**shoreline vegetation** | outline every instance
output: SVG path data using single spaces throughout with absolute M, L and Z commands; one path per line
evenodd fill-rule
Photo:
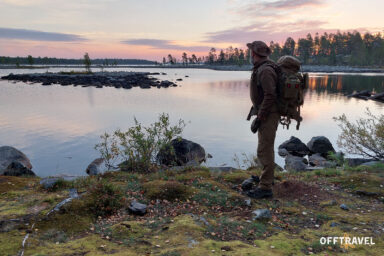
M 149 68 L 158 69 L 208 69 L 220 71 L 250 71 L 253 67 L 250 65 L 244 65 L 240 66 L 236 65 L 220 65 L 198 64 L 182 65 L 184 64 L 175 64 L 171 65 L 165 64 L 154 64 L 152 65 L 127 65 L 105 66 L 91 65 L 91 69 L 99 69 L 103 70 L 123 68 L 136 68 L 151 69 Z M 331 73 L 335 72 L 346 73 L 384 73 L 384 67 L 368 67 L 364 66 L 360 67 L 352 66 L 340 66 L 318 65 L 302 65 L 301 70 L 302 72 L 325 73 Z M 63 68 L 79 68 L 84 69 L 84 65 L 64 65 L 30 66 L 2 65 L 0 65 L 0 69 L 40 69 Z

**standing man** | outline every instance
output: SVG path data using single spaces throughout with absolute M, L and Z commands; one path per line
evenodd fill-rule
M 277 129 L 280 118 L 278 111 L 276 89 L 278 77 L 273 66 L 277 65 L 267 57 L 271 54 L 271 50 L 263 41 L 255 41 L 252 43 L 248 43 L 247 46 L 250 52 L 250 60 L 254 67 L 250 83 L 250 95 L 253 106 L 254 112 L 257 116 L 255 123 L 259 124 L 258 131 L 258 139 L 257 156 L 259 161 L 263 168 L 258 187 L 247 192 L 248 196 L 258 199 L 272 197 L 272 184 L 274 180 L 274 170 L 275 166 L 274 155 L 274 143 Z

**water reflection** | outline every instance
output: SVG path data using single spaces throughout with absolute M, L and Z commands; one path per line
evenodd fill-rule
M 370 90 L 374 92 L 384 92 L 384 82 L 382 76 L 378 76 L 372 75 L 373 76 L 366 75 L 362 76 L 356 75 L 349 75 L 345 74 L 341 75 L 331 75 L 327 74 L 323 75 L 317 75 L 311 74 L 309 81 L 309 88 L 319 93 L 327 92 L 331 93 L 335 93 L 350 94 L 356 91 L 366 90 Z
M 179 87 L 173 88 L 144 90 L 137 88 L 129 90 L 110 88 L 97 89 L 93 88 L 51 86 L 45 87 L 38 84 L 33 85 L 0 81 L 0 144 L 14 146 L 21 149 L 30 157 L 36 173 L 42 177 L 56 173 L 83 174 L 86 167 L 98 155 L 94 148 L 100 134 L 120 128 L 124 129 L 132 125 L 134 116 L 144 124 L 152 123 L 160 112 L 169 113 L 173 122 L 180 118 L 191 122 L 185 129 L 184 136 L 203 145 L 208 153 L 214 156 L 208 164 L 212 165 L 233 164 L 232 160 L 235 153 L 256 153 L 257 137 L 249 131 L 249 122 L 245 121 L 250 106 L 249 91 L 249 82 L 250 72 L 228 72 L 208 70 L 171 70 L 164 70 L 168 75 L 159 78 L 174 81 L 178 78 L 184 78 Z M 373 113 L 383 113 L 383 104 L 373 101 L 365 101 L 343 96 L 354 91 L 366 89 L 379 92 L 384 91 L 384 76 L 377 75 L 310 74 L 310 88 L 306 93 L 302 114 L 304 118 L 300 131 L 279 129 L 276 141 L 276 147 L 291 136 L 295 136 L 307 143 L 312 136 L 326 135 L 335 145 L 340 130 L 331 118 L 345 113 L 352 119 L 362 116 L 366 107 L 370 108 Z M 26 70 L 0 70 L 0 74 L 22 73 Z M 277 158 L 277 163 L 283 166 L 283 159 Z M 156 69 L 134 70 L 156 72 Z M 49 70 L 53 72 L 60 70 Z

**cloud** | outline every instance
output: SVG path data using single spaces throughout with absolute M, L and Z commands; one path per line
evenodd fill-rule
M 307 20 L 305 21 L 279 22 L 273 22 L 265 23 L 257 22 L 252 25 L 235 28 L 221 31 L 207 33 L 204 42 L 227 43 L 235 43 L 244 44 L 256 40 L 262 40 L 268 42 L 273 40 L 274 41 L 282 42 L 284 40 L 289 36 L 294 38 L 296 37 L 303 36 L 310 32 L 313 33 L 316 31 L 320 33 L 322 32 L 329 31 L 321 28 L 322 25 L 327 24 L 327 22 L 316 20 Z
M 268 9 L 270 8 L 275 9 L 293 9 L 306 6 L 313 6 L 324 5 L 324 1 L 316 0 L 281 0 L 279 1 L 269 2 L 265 2 L 261 5 L 265 8 Z
M 277 1 L 269 2 L 265 1 L 259 2 L 260 1 L 248 3 L 243 5 L 239 4 L 238 5 L 233 12 L 244 17 L 244 16 L 255 20 L 269 18 L 272 20 L 282 19 L 286 19 L 293 15 L 296 16 L 301 15 L 307 13 L 302 10 L 309 7 L 320 6 L 325 6 L 327 1 L 315 0 L 279 0 Z
M 9 39 L 29 40 L 34 41 L 57 41 L 68 42 L 83 41 L 87 41 L 87 39 L 78 35 L 72 34 L 59 33 L 51 32 L 46 32 L 34 30 L 23 29 L 5 28 L 1 28 L 0 26 L 0 38 Z
M 194 51 L 198 52 L 205 51 L 209 50 L 211 48 L 208 46 L 188 46 L 177 44 L 174 42 L 170 40 L 152 39 L 131 39 L 127 40 L 121 41 L 121 43 L 131 45 L 149 46 L 155 49 L 166 49 L 177 50 Z

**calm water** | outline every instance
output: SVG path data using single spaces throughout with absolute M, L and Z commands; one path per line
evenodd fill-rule
M 137 88 L 129 90 L 110 88 L 100 89 L 53 85 L 45 86 L 16 83 L 0 80 L 0 145 L 11 145 L 26 153 L 31 160 L 35 173 L 40 176 L 59 174 L 71 174 L 82 175 L 88 164 L 99 155 L 94 146 L 99 140 L 99 135 L 106 131 L 112 131 L 118 128 L 124 129 L 132 125 L 134 116 L 145 125 L 153 122 L 161 112 L 169 113 L 173 122 L 181 118 L 190 122 L 185 129 L 184 137 L 199 143 L 214 157 L 208 161 L 208 165 L 236 165 L 233 161 L 234 154 L 252 154 L 256 152 L 257 138 L 249 129 L 250 123 L 245 120 L 250 107 L 249 90 L 249 80 L 250 72 L 201 70 L 193 69 L 133 69 L 137 71 L 166 72 L 167 76 L 158 76 L 162 79 L 175 80 L 182 77 L 181 87 L 162 89 L 153 88 L 148 90 Z M 377 102 L 346 98 L 344 95 L 357 90 L 367 89 L 379 92 L 384 92 L 384 74 L 318 74 L 310 74 L 310 89 L 306 92 L 304 108 L 302 110 L 304 120 L 298 132 L 293 125 L 288 131 L 279 127 L 275 148 L 291 136 L 296 136 L 306 143 L 314 136 L 325 135 L 332 141 L 335 147 L 340 130 L 332 118 L 345 113 L 352 120 L 364 115 L 367 106 L 375 114 L 384 112 L 384 104 Z M 0 76 L 11 73 L 42 72 L 47 70 L 0 70 Z M 284 160 L 277 156 L 276 162 L 283 166 Z M 66 69 L 50 69 L 51 73 Z M 118 70 L 134 70 L 128 68 Z

